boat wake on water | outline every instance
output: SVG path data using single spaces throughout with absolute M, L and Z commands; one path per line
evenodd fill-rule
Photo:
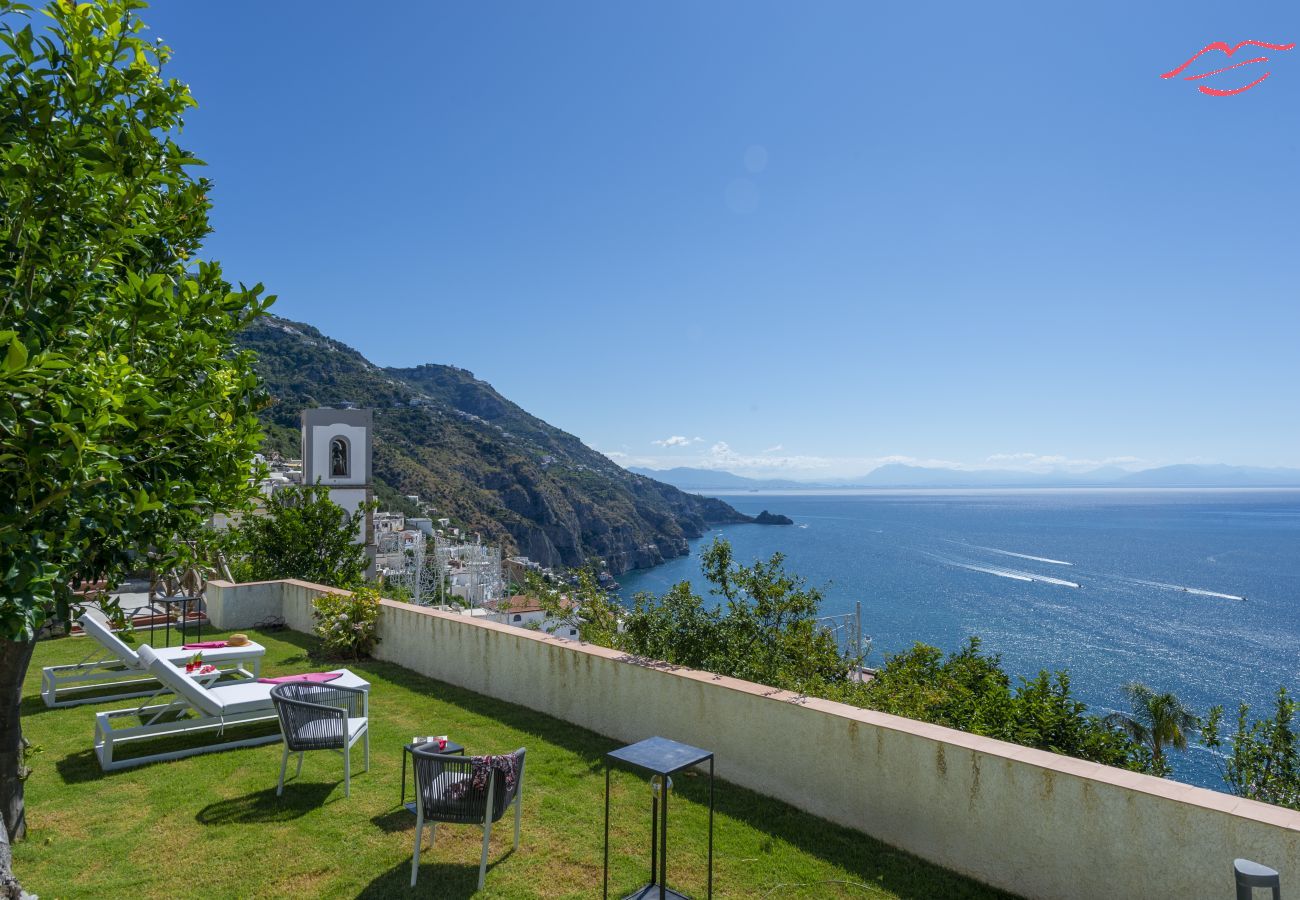
M 1036 556 L 988 547 L 977 547 L 980 549 L 999 554 L 1034 561 L 1065 566 L 1073 566 L 1074 563 L 1055 559 Z
M 1196 595 L 1244 602 L 1247 598 L 1243 596 L 1178 585 L 1148 580 L 1125 578 L 1124 580 L 1137 584 Z
M 1068 587 L 1077 589 L 1081 587 L 1080 583 L 1062 579 L 1034 574 L 1031 576 L 1034 581 Z
M 921 551 L 926 555 L 949 566 L 1015 580 L 1047 584 L 1078 589 L 1082 583 L 1017 569 L 1010 569 L 998 566 L 982 565 L 926 551 Z M 1122 575 L 1081 571 L 1080 575 L 1112 579 L 1124 582 L 1205 597 L 1245 602 L 1245 596 L 1162 582 L 1133 578 Z M 1036 556 L 944 539 L 949 543 L 970 548 L 1051 564 L 1073 566 L 1072 562 Z
M 982 566 L 951 559 L 934 554 L 926 554 L 948 565 L 968 570 L 1026 582 L 1035 582 L 1079 589 L 1079 583 L 1025 571 L 1008 569 L 998 567 Z
M 1074 566 L 1073 562 L 1005 550 L 991 547 L 969 544 L 964 542 L 945 539 L 949 542 L 974 549 L 1032 561 L 1065 566 Z
M 1035 579 L 1028 575 L 1007 570 L 1001 570 L 970 565 L 955 562 L 948 564 L 964 569 L 1023 581 L 1032 583 Z

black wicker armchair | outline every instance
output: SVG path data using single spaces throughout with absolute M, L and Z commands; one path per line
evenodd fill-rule
M 313 750 L 333 750 L 343 755 L 344 765 L 345 796 L 350 796 L 350 750 L 358 740 L 364 739 L 364 769 L 369 770 L 369 742 L 367 693 L 363 690 L 312 682 L 291 682 L 277 685 L 270 692 L 279 717 L 285 744 L 276 796 L 282 795 L 289 754 L 299 754 L 297 776 L 301 775 L 304 753 Z
M 417 749 L 412 752 L 416 784 L 417 822 L 412 864 L 411 887 L 416 885 L 424 824 L 429 823 L 431 830 L 431 846 L 435 835 L 436 823 L 477 824 L 484 829 L 478 884 L 480 891 L 484 883 L 492 824 L 502 818 L 510 806 L 514 805 L 514 848 L 518 849 L 521 821 L 521 797 L 524 774 L 525 749 L 521 748 L 513 753 L 502 756 L 467 757 Z

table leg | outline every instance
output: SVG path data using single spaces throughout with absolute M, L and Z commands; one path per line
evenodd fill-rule
M 652 793 L 652 820 L 651 843 L 651 860 L 649 882 L 652 886 L 657 883 L 658 820 L 658 796 Z M 651 782 L 652 792 L 654 788 L 653 776 Z
M 713 826 L 714 804 L 714 759 L 710 756 L 710 781 L 709 804 L 708 864 L 707 899 L 711 900 L 713 875 L 712 867 L 713 849 Z
M 662 785 L 662 797 L 661 810 L 659 863 L 660 867 L 659 877 L 660 900 L 665 900 L 666 894 L 666 857 L 668 797 L 668 777 L 664 775 Z

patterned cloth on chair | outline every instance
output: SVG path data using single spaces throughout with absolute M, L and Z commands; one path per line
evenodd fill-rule
M 518 775 L 518 757 L 514 754 L 493 756 L 476 756 L 471 758 L 471 774 L 469 778 L 458 780 L 447 787 L 444 792 L 444 798 L 457 801 L 462 800 L 471 793 L 481 793 L 486 791 L 490 774 L 494 771 L 499 772 L 503 778 L 507 794 L 513 792 Z

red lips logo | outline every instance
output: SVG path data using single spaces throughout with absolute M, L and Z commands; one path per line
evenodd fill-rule
M 1216 42 L 1209 44 L 1178 67 L 1160 76 L 1165 79 L 1176 77 L 1190 66 L 1203 55 L 1212 51 L 1219 51 L 1230 57 L 1243 47 L 1249 46 L 1281 51 L 1289 51 L 1295 47 L 1296 43 L 1281 44 L 1244 40 L 1231 47 L 1224 42 Z M 1271 73 L 1267 71 L 1262 75 L 1244 86 L 1229 90 L 1212 88 L 1202 84 L 1197 87 L 1201 93 L 1212 96 L 1230 96 L 1239 94 L 1256 86 L 1268 78 Z M 1268 57 L 1261 56 L 1238 63 L 1203 73 L 1183 77 L 1188 81 L 1198 80 L 1237 68 L 1268 61 Z

